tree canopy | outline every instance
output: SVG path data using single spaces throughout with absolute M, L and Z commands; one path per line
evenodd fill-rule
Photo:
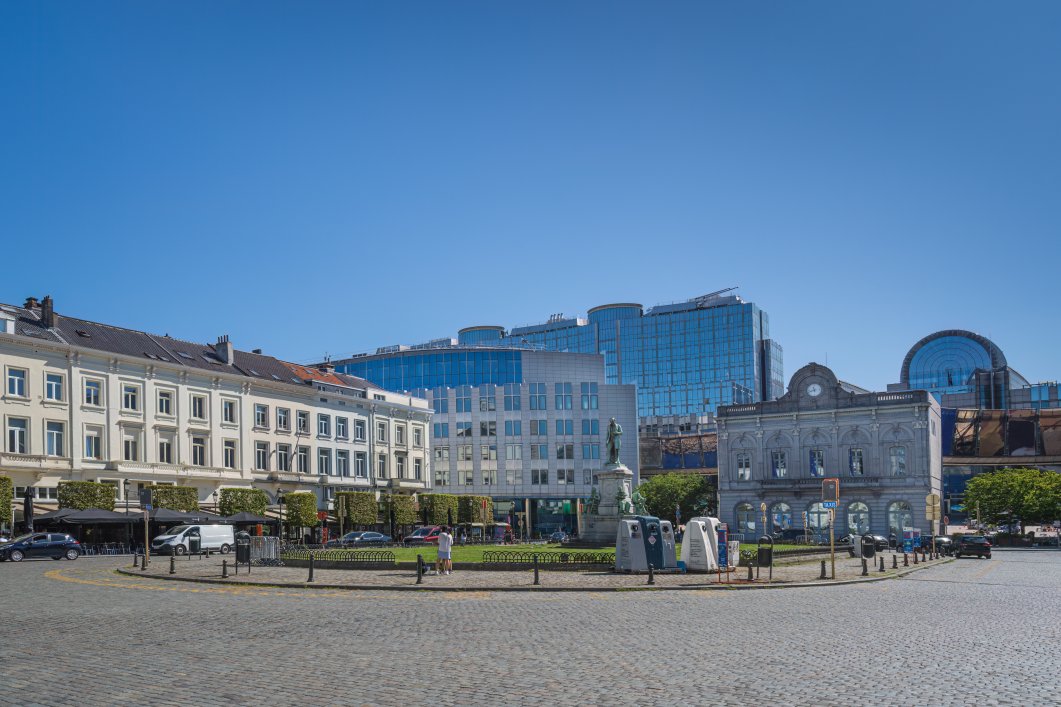
M 978 511 L 981 521 L 994 524 L 1020 522 L 1022 531 L 1027 523 L 1037 524 L 1061 519 L 1061 473 L 1031 468 L 1008 468 L 993 472 L 980 474 L 972 478 L 967 484 L 964 499 L 965 508 L 970 517 L 976 517 Z
M 682 521 L 714 510 L 715 502 L 715 484 L 713 478 L 693 473 L 667 473 L 654 476 L 639 485 L 638 490 L 643 498 L 647 512 L 662 519 L 675 520 L 675 508 L 680 507 Z

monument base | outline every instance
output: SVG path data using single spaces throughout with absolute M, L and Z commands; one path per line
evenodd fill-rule
M 585 546 L 606 546 L 615 544 L 619 520 L 622 516 L 631 514 L 633 510 L 631 499 L 632 490 L 633 472 L 622 464 L 606 466 L 602 471 L 596 473 L 600 498 L 596 514 L 588 513 L 582 518 L 582 526 L 578 544 Z M 624 507 L 620 508 L 617 502 L 618 491 L 621 487 L 624 492 Z

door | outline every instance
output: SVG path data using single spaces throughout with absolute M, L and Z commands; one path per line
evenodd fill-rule
M 31 539 L 28 545 L 25 553 L 27 557 L 40 557 L 47 556 L 50 551 L 50 543 L 48 534 L 35 534 Z

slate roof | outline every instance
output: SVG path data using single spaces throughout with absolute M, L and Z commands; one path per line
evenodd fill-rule
M 350 375 L 321 369 L 315 366 L 307 366 L 291 363 L 283 363 L 297 376 L 307 382 L 317 382 L 350 387 L 383 390 L 380 387 L 364 379 Z

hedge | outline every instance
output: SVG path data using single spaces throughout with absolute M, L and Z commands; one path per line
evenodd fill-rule
M 417 516 L 414 504 L 414 500 L 412 496 L 399 494 L 389 494 L 383 499 L 384 521 L 388 525 L 393 511 L 394 521 L 396 526 L 403 526 L 415 524 L 417 521 Z
M 200 510 L 199 503 L 198 490 L 193 487 L 163 486 L 151 486 L 152 496 L 151 504 L 154 508 L 165 509 L 187 512 L 196 512 Z
M 458 497 L 458 523 L 483 523 L 490 522 L 493 518 L 493 513 L 492 500 L 486 496 L 463 495 Z M 482 506 L 484 499 L 486 503 L 486 509 L 485 514 Z
M 420 511 L 418 515 L 418 521 L 431 525 L 441 525 L 457 521 L 458 515 L 458 496 L 450 494 L 420 494 L 419 499 Z
M 12 505 L 14 489 L 13 481 L 9 477 L 0 476 L 0 527 L 13 526 Z
M 335 496 L 336 509 L 343 509 L 344 523 L 352 527 L 374 525 L 378 522 L 379 508 L 375 494 L 371 492 L 337 492 Z
M 284 503 L 286 507 L 285 518 L 286 525 L 290 527 L 303 528 L 307 527 L 312 528 L 318 526 L 317 509 L 318 503 L 316 494 L 309 492 L 293 492 L 284 495 Z
M 269 497 L 262 489 L 246 488 L 223 488 L 220 490 L 219 505 L 220 514 L 228 516 L 244 512 L 264 516 L 269 504 Z
M 95 509 L 113 510 L 115 505 L 114 486 L 95 482 L 83 481 L 61 481 L 58 485 L 58 495 L 59 507 L 78 510 Z

